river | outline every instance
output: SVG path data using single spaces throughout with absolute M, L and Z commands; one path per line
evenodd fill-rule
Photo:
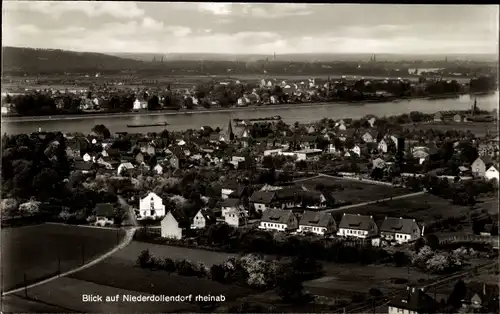
M 95 117 L 59 117 L 55 117 L 51 120 L 37 121 L 27 120 L 2 121 L 2 133 L 15 134 L 36 132 L 40 128 L 45 131 L 78 132 L 88 133 L 95 124 L 104 124 L 113 132 L 128 132 L 132 133 L 159 132 L 163 130 L 165 126 L 137 128 L 128 128 L 126 124 L 150 124 L 168 122 L 167 130 L 178 131 L 189 129 L 198 129 L 203 126 L 208 125 L 214 127 L 227 127 L 229 121 L 235 118 L 256 118 L 280 115 L 286 123 L 309 123 L 325 118 L 339 119 L 344 118 L 359 118 L 369 114 L 377 116 L 387 116 L 419 111 L 427 113 L 434 113 L 441 110 L 463 110 L 470 109 L 476 97 L 480 110 L 493 110 L 498 108 L 499 100 L 499 91 L 487 96 L 476 96 L 463 95 L 455 99 L 444 99 L 430 100 L 422 99 L 404 100 L 397 102 L 391 102 L 360 104 L 332 103 L 324 104 L 302 104 L 292 108 L 275 108 L 271 106 L 255 108 L 240 108 L 221 111 L 203 111 L 192 113 L 182 113 L 172 112 L 149 115 L 133 114 L 125 116 L 109 116 L 103 115 Z

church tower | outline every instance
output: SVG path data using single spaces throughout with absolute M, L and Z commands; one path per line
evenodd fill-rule
M 235 135 L 234 135 L 232 127 L 231 120 L 229 120 L 228 130 L 227 135 L 228 133 L 228 138 L 231 142 L 232 141 L 235 139 Z

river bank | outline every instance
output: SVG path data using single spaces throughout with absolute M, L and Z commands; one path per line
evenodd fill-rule
M 264 105 L 243 107 L 217 108 L 205 108 L 183 109 L 176 110 L 168 109 L 149 111 L 142 111 L 111 113 L 106 112 L 96 113 L 83 113 L 71 115 L 35 116 L 2 116 L 2 123 L 29 122 L 60 120 L 70 120 L 93 119 L 124 117 L 130 117 L 165 116 L 203 114 L 215 112 L 237 112 L 270 110 L 303 108 L 315 108 L 325 106 L 346 105 L 353 106 L 374 105 L 390 102 L 396 103 L 421 99 L 430 101 L 446 99 L 455 99 L 467 93 L 458 93 L 456 94 L 435 96 L 417 97 L 409 97 L 401 98 L 385 101 L 359 101 L 355 102 L 341 101 L 310 103 L 288 104 Z M 482 94 L 469 94 L 472 96 L 482 97 Z

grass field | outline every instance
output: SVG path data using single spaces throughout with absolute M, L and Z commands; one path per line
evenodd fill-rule
M 358 213 L 362 215 L 373 215 L 375 219 L 382 219 L 386 216 L 395 217 L 399 217 L 415 219 L 420 223 L 428 223 L 443 218 L 458 216 L 471 210 L 468 207 L 459 206 L 450 204 L 450 201 L 430 194 L 424 194 L 390 201 L 381 202 L 377 204 L 371 204 L 354 208 L 352 210 L 353 213 Z
M 412 124 L 407 124 L 402 126 L 412 131 L 424 130 L 425 131 L 430 129 L 444 131 L 461 131 L 465 132 L 469 130 L 478 137 L 483 137 L 489 132 L 491 136 L 495 137 L 498 133 L 498 127 L 497 123 L 491 122 L 465 122 L 461 123 L 449 122 L 440 122 L 436 123 L 432 122 L 433 123 L 422 123 L 415 126 Z
M 339 179 L 328 177 L 315 177 L 310 179 L 301 181 L 296 184 L 303 185 L 309 189 L 314 189 L 317 184 L 320 183 L 324 185 L 327 190 L 331 191 L 333 197 L 338 201 L 347 201 L 355 204 L 402 195 L 410 193 L 409 190 L 402 188 L 368 183 L 360 181 Z M 333 186 L 342 186 L 343 190 L 332 190 Z
M 58 270 L 64 272 L 75 268 L 99 255 L 111 250 L 123 237 L 124 233 L 120 230 L 101 229 L 52 224 L 45 224 L 18 228 L 2 228 L 1 233 L 1 239 L 2 271 L 2 289 L 6 291 L 23 285 L 25 274 L 27 283 L 32 283 L 57 274 Z
M 133 264 L 142 250 L 148 249 L 153 256 L 160 258 L 170 258 L 175 260 L 180 259 L 187 259 L 194 263 L 201 262 L 210 267 L 212 265 L 224 262 L 231 257 L 235 257 L 238 255 L 222 252 L 218 252 L 203 250 L 172 246 L 147 243 L 144 242 L 132 241 L 127 247 L 115 253 L 112 258 L 114 258 L 128 264 L 132 263 Z
M 309 281 L 303 284 L 311 292 L 326 296 L 342 296 L 349 297 L 356 293 L 368 293 L 369 289 L 374 288 L 381 290 L 384 294 L 390 291 L 406 288 L 407 283 L 395 283 L 395 279 L 404 279 L 409 280 L 410 284 L 418 284 L 420 280 L 427 280 L 436 277 L 411 268 L 409 272 L 407 267 L 397 267 L 389 265 L 342 265 L 331 263 L 325 263 L 324 268 L 326 273 L 325 277 Z

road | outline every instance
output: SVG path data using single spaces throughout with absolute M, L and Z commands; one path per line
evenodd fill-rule
M 131 225 L 135 227 L 139 227 L 140 226 L 137 220 L 137 218 L 134 210 L 121 195 L 117 195 L 118 201 L 127 214 L 127 219 L 125 220 L 129 223 L 126 225 Z
M 327 209 L 322 211 L 322 212 L 329 213 L 359 207 L 377 203 L 381 202 L 394 200 L 407 198 L 416 196 L 421 195 L 427 193 L 422 191 L 423 192 L 417 192 L 403 195 L 381 199 L 378 200 L 365 202 L 356 204 L 348 205 L 332 209 Z

